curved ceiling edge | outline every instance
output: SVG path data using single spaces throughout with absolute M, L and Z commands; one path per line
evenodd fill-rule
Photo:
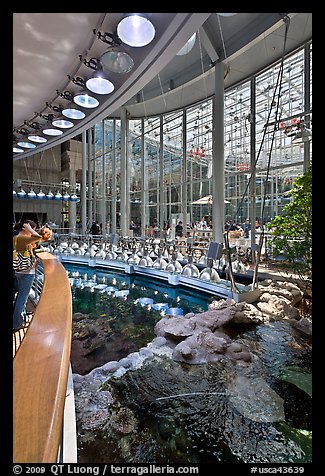
M 45 145 L 39 146 L 31 151 L 27 151 L 18 155 L 13 157 L 14 161 L 29 157 L 43 151 L 51 148 L 81 133 L 110 114 L 122 106 L 134 95 L 150 81 L 172 59 L 188 39 L 204 22 L 209 17 L 211 13 L 176 13 L 172 21 L 165 25 L 164 32 L 154 46 L 140 66 L 129 77 L 122 86 L 118 89 L 91 114 L 71 131 Z
M 143 103 L 126 105 L 129 118 L 139 118 L 144 117 L 143 111 L 146 110 L 146 116 L 150 116 L 159 115 L 163 109 L 166 114 L 187 107 L 211 97 L 214 93 L 215 81 L 214 67 L 199 76 L 198 76 L 179 87 L 165 93 L 164 96 L 160 95 L 147 100 Z M 228 58 L 229 67 L 232 72 L 231 76 L 225 78 L 225 89 L 229 88 L 246 80 L 266 67 L 280 60 L 282 52 L 282 46 L 283 38 L 279 35 L 279 31 L 284 29 L 283 22 L 281 19 L 264 33 L 262 39 L 267 41 L 278 47 L 269 50 L 269 56 L 256 55 L 256 51 L 254 47 L 257 47 L 262 38 L 256 38 Z M 295 14 L 290 14 L 293 27 L 295 32 L 286 44 L 285 54 L 289 54 L 299 48 L 311 40 L 312 36 L 311 28 L 303 31 L 299 31 L 299 22 L 295 25 Z M 237 65 L 240 63 L 250 65 L 249 70 L 244 70 Z

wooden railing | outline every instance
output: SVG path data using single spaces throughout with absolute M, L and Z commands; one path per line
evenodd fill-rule
M 13 360 L 13 462 L 18 463 L 56 463 L 61 439 L 71 346 L 72 302 L 70 284 L 64 267 L 54 256 L 47 252 L 38 253 L 44 269 L 44 280 L 42 292 L 26 335 L 21 344 Z

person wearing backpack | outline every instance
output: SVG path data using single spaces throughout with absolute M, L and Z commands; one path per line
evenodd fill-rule
M 18 234 L 13 237 L 13 268 L 15 275 L 15 284 L 14 284 L 16 292 L 15 296 L 13 312 L 13 333 L 25 327 L 26 325 L 24 321 L 26 303 L 35 277 L 35 272 L 37 264 L 36 258 L 33 251 L 36 242 L 40 241 L 44 241 L 44 236 L 36 231 L 37 226 L 35 222 L 27 219 L 22 222 L 17 226 L 18 230 Z

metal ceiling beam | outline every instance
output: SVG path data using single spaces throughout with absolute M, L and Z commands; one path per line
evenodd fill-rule
M 204 24 L 203 26 L 199 28 L 199 34 L 200 40 L 205 50 L 209 56 L 213 64 L 215 62 L 219 59 L 219 56 L 205 29 L 205 28 Z

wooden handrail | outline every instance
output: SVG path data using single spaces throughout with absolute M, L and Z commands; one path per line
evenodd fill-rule
M 13 462 L 18 463 L 57 463 L 58 450 L 62 435 L 62 430 L 71 345 L 72 305 L 71 290 L 67 274 L 63 266 L 54 256 L 47 252 L 42 252 L 37 254 L 42 263 L 44 270 L 44 281 L 41 295 L 26 335 L 13 360 Z

